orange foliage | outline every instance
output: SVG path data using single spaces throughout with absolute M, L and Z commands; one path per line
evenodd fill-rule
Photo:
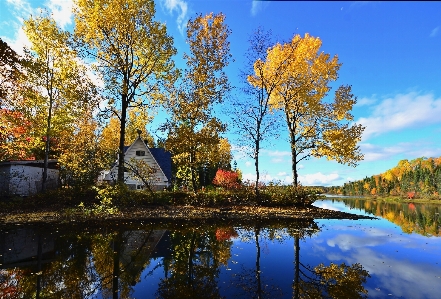
M 31 123 L 24 117 L 22 113 L 5 109 L 0 109 L 0 161 L 11 160 L 16 160 L 33 159 L 30 153 L 31 139 L 29 136 L 31 129 Z
M 233 229 L 235 228 L 229 227 L 231 228 L 218 228 L 216 231 L 216 238 L 219 242 L 220 241 L 230 240 L 230 239 L 238 236 L 237 232 Z
M 213 184 L 227 189 L 235 189 L 239 187 L 240 186 L 239 179 L 239 175 L 237 172 L 233 171 L 228 171 L 220 169 L 216 172 L 216 176 L 213 180 Z

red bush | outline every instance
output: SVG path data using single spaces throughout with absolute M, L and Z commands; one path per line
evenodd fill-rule
M 230 228 L 218 228 L 216 231 L 216 238 L 218 241 L 222 241 L 229 240 L 238 236 L 237 232 L 232 227 Z
M 217 186 L 222 187 L 226 189 L 234 189 L 239 187 L 240 186 L 239 175 L 237 172 L 233 171 L 228 171 L 220 169 L 216 172 L 216 175 L 212 183 Z

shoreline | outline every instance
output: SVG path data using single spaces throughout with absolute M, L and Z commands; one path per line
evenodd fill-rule
M 216 221 L 236 220 L 240 221 L 245 220 L 260 220 L 265 219 L 278 220 L 276 219 L 285 220 L 289 219 L 296 220 L 333 219 L 349 219 L 353 220 L 364 219 L 377 219 L 376 217 L 364 216 L 343 212 L 319 208 L 314 206 L 310 206 L 302 208 L 268 207 L 236 206 L 232 206 L 219 208 L 187 206 L 154 206 L 156 207 L 122 208 L 115 213 L 109 214 L 88 215 L 82 211 L 56 210 L 51 209 L 36 211 L 21 211 L 0 212 L 0 225 L 21 224 L 55 223 L 60 222 L 68 223 L 73 222 L 77 223 L 95 221 L 163 221 L 183 221 L 187 220 L 196 221 Z

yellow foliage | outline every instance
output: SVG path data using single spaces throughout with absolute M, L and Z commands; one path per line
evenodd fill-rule
M 168 137 L 166 141 L 166 148 L 173 153 L 173 161 L 177 169 L 178 177 L 187 181 L 191 181 L 193 190 L 197 189 L 198 171 L 201 167 L 212 166 L 222 163 L 229 163 L 231 159 L 230 147 L 228 142 L 220 140 L 220 134 L 226 131 L 226 126 L 216 118 L 212 116 L 212 110 L 213 104 L 221 102 L 230 88 L 227 77 L 222 69 L 228 65 L 230 56 L 228 38 L 230 31 L 224 21 L 226 17 L 222 14 L 210 14 L 204 16 L 200 15 L 188 22 L 187 29 L 187 42 L 190 47 L 190 52 L 183 55 L 187 65 L 181 84 L 178 88 L 171 88 L 173 92 L 168 102 L 168 107 L 173 119 L 166 125 L 168 132 Z
M 337 55 L 331 58 L 329 54 L 319 51 L 322 43 L 319 38 L 305 33 L 305 37 L 296 34 L 290 42 L 283 44 L 278 43 L 267 51 L 266 61 L 258 59 L 254 65 L 254 75 L 248 77 L 249 83 L 258 88 L 265 88 L 270 97 L 269 104 L 271 109 L 278 109 L 284 112 L 287 125 L 289 132 L 294 166 L 294 170 L 298 162 L 310 156 L 323 157 L 334 160 L 340 163 L 355 166 L 363 157 L 357 144 L 360 140 L 364 127 L 356 124 L 348 125 L 354 119 L 350 112 L 357 99 L 351 94 L 351 86 L 341 86 L 335 91 L 334 102 L 328 103 L 322 101 L 330 89 L 329 83 L 337 79 L 340 66 Z

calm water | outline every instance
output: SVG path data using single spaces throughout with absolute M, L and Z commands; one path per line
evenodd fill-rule
M 316 202 L 316 206 L 359 214 L 378 216 L 377 220 L 331 220 L 228 223 L 224 221 L 217 223 L 193 223 L 176 221 L 171 223 L 129 223 L 76 225 L 72 223 L 53 226 L 28 226 L 0 227 L 0 298 L 303 298 L 307 295 L 312 298 L 441 298 L 441 248 L 439 208 L 434 206 L 411 204 L 382 204 L 368 200 L 347 199 L 342 202 L 328 200 Z

